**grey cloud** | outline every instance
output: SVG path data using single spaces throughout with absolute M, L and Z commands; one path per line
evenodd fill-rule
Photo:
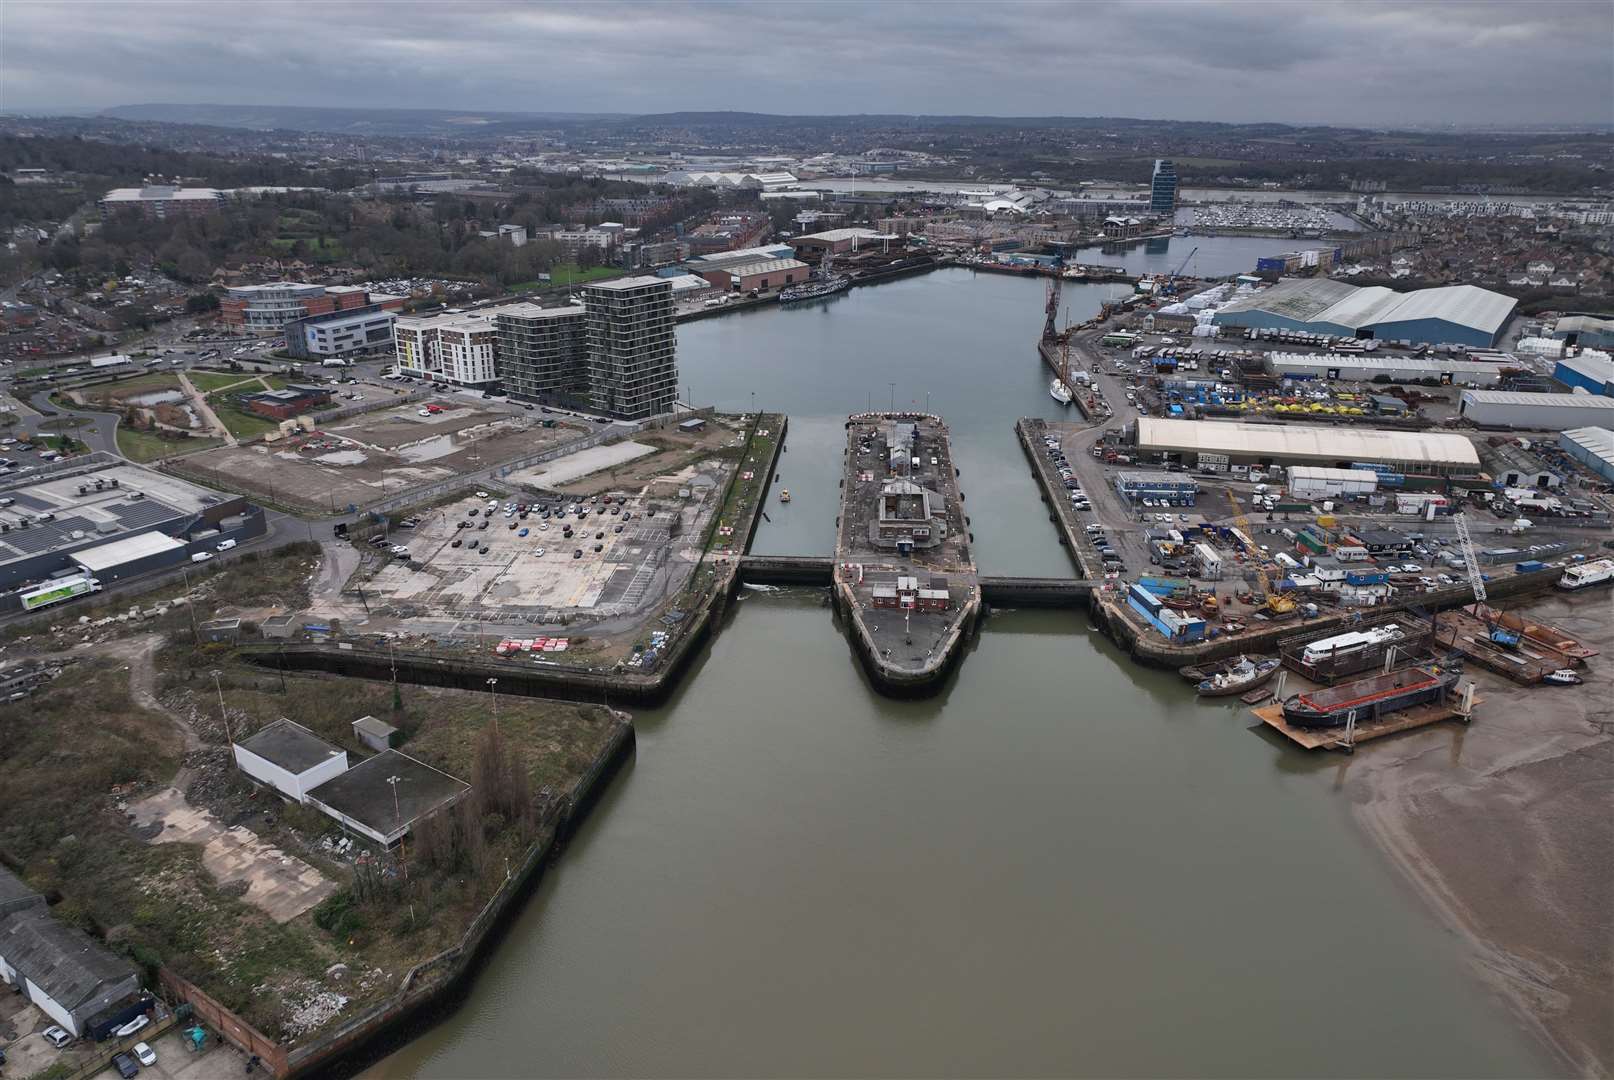
M 1614 6 L 1605 1 L 1537 0 L 1532 3 L 1235 2 L 1228 0 L 1092 3 L 589 3 L 203 3 L 6 0 L 0 8 L 0 104 L 9 109 L 94 108 L 149 101 L 584 111 L 750 110 L 787 113 L 891 112 L 1002 115 L 1070 114 L 1357 124 L 1614 122 Z

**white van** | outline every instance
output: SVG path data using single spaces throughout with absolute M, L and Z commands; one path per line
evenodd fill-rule
M 202 563 L 210 560 L 215 556 L 211 553 L 207 552 L 201 552 L 190 555 L 190 560 L 194 563 Z
M 237 540 L 233 539 L 228 539 L 221 542 L 217 547 L 217 551 L 222 552 L 232 549 L 237 546 Z

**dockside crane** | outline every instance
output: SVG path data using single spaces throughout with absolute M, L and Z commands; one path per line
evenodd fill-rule
M 1176 295 L 1175 283 L 1199 249 L 1197 244 L 1168 277 L 1163 290 L 1170 295 Z
M 1497 624 L 1487 602 L 1488 596 L 1483 575 L 1480 570 L 1477 555 L 1465 513 L 1459 512 L 1453 516 L 1453 522 L 1468 581 L 1473 593 L 1475 614 L 1485 623 L 1491 643 L 1508 648 L 1514 648 L 1519 645 L 1521 637 L 1520 633 Z

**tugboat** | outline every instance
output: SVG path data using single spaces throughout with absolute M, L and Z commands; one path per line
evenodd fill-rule
M 1228 670 L 1217 674 L 1197 684 L 1196 693 L 1201 697 L 1220 697 L 1241 694 L 1262 685 L 1273 677 L 1281 665 L 1279 658 L 1265 658 L 1253 662 L 1247 659 Z
M 1573 670 L 1565 668 L 1552 671 L 1542 677 L 1543 682 L 1550 685 L 1565 686 L 1572 686 L 1584 684 L 1584 679 Z

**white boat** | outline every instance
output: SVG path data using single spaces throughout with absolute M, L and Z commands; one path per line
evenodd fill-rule
M 1070 405 L 1074 397 L 1068 386 L 1060 379 L 1055 378 L 1050 385 L 1050 396 L 1062 405 Z
M 1548 673 L 1542 677 L 1542 681 L 1547 684 L 1573 686 L 1582 684 L 1584 680 L 1580 675 L 1570 669 L 1559 669 Z
M 1557 584 L 1558 588 L 1567 591 L 1573 591 L 1614 582 L 1614 559 L 1602 559 L 1567 568 Z

